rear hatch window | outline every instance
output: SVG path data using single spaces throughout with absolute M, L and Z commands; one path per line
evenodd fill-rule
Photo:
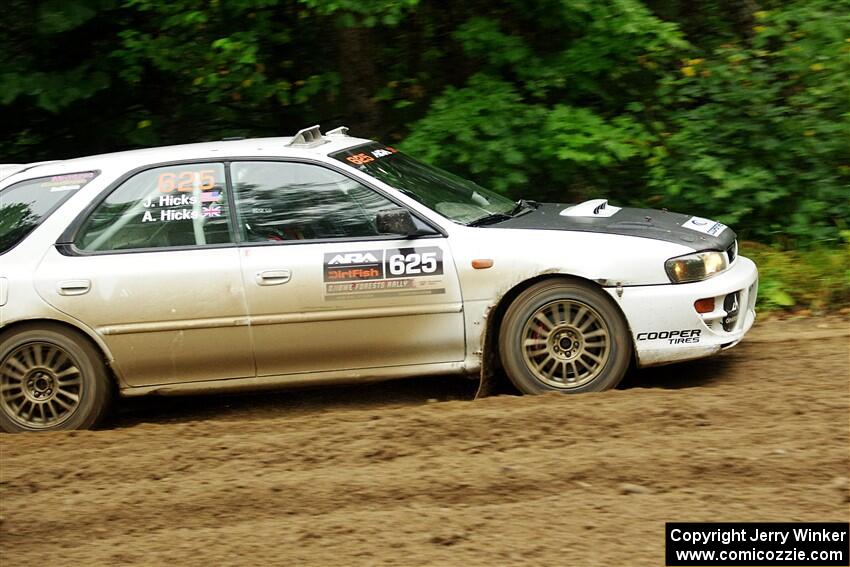
M 3 254 L 18 244 L 45 219 L 71 196 L 97 176 L 97 172 L 80 172 L 39 178 L 22 181 L 0 190 L 0 254 Z

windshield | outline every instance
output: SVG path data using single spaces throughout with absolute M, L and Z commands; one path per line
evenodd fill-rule
M 469 224 L 496 215 L 510 215 L 518 205 L 512 201 L 472 182 L 436 167 L 418 161 L 391 148 L 378 143 L 369 143 L 329 155 L 362 171 L 399 190 L 408 196 L 455 222 Z
M 3 254 L 19 243 L 51 213 L 73 194 L 96 176 L 95 171 L 45 177 L 19 182 L 0 191 L 0 254 Z

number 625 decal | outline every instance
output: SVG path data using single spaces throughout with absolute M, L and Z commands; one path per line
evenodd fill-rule
M 438 247 L 427 247 L 423 248 L 407 248 L 386 250 L 385 271 L 387 277 L 422 276 L 438 275 L 443 273 L 442 250 Z

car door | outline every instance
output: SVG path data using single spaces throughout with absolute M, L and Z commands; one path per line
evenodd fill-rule
M 86 216 L 72 241 L 51 248 L 37 269 L 36 284 L 40 295 L 53 306 L 88 325 L 101 335 L 113 354 L 119 374 L 128 385 L 136 386 L 255 376 L 238 249 L 234 243 L 229 200 L 225 187 L 225 169 L 222 163 L 188 163 L 145 170 L 129 177 L 115 188 Z
M 458 279 L 448 242 L 443 235 L 420 220 L 416 221 L 427 236 L 416 238 L 377 234 L 375 221 L 377 211 L 399 206 L 379 192 L 323 165 L 291 162 L 248 161 L 231 163 L 231 174 L 243 241 L 242 263 L 258 376 L 427 364 L 464 360 L 464 340 L 462 301 Z

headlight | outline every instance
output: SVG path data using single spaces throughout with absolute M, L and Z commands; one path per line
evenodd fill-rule
M 726 254 L 718 251 L 705 251 L 691 254 L 667 260 L 665 264 L 666 272 L 673 283 L 684 283 L 704 280 L 725 270 L 728 266 Z

